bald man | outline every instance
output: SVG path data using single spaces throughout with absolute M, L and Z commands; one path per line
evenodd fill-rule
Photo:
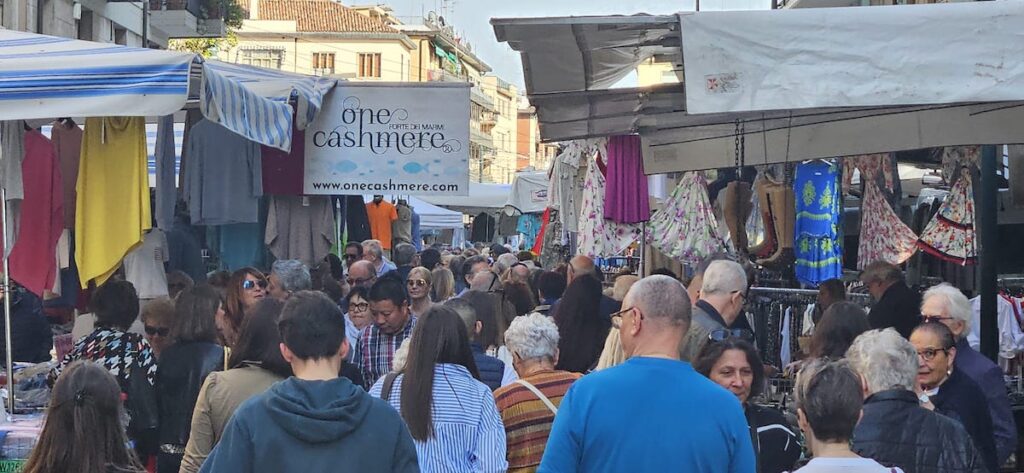
M 566 292 L 570 291 L 574 280 L 580 277 L 593 277 L 601 281 L 603 280 L 603 275 L 599 273 L 593 260 L 586 256 L 580 255 L 571 259 L 567 269 L 567 283 Z M 602 294 L 599 305 L 599 315 L 603 317 L 610 318 L 612 314 L 620 310 L 622 306 L 621 302 Z M 551 308 L 551 314 L 557 314 L 558 302 L 554 303 Z
M 369 289 L 377 281 L 377 271 L 372 263 L 366 260 L 361 260 L 352 264 L 349 269 L 349 273 L 347 279 L 348 284 L 353 288 L 358 287 L 362 287 Z

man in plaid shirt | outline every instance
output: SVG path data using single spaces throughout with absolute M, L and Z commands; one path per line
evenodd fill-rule
M 364 328 L 361 332 L 353 354 L 352 360 L 359 368 L 364 379 L 365 386 L 368 390 L 377 380 L 390 372 L 395 352 L 405 339 L 409 338 L 416 323 L 416 317 L 411 315 L 408 296 L 404 282 L 397 275 L 389 274 L 377 280 L 372 287 L 369 294 L 369 302 L 374 323 Z

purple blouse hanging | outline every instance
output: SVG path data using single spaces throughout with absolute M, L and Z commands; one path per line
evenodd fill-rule
M 650 213 L 647 178 L 644 174 L 640 138 L 636 134 L 610 137 L 607 144 L 607 158 L 608 162 L 606 194 L 604 198 L 605 218 L 615 222 L 629 224 L 644 222 L 650 220 Z

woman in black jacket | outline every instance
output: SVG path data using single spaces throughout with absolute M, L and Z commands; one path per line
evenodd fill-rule
M 736 337 L 706 344 L 692 365 L 694 369 L 737 396 L 743 406 L 748 423 L 757 463 L 757 473 L 780 473 L 791 470 L 801 454 L 800 438 L 793 427 L 778 410 L 756 404 L 749 400 L 760 393 L 764 377 L 764 368 L 756 349 L 747 341 Z
M 224 349 L 216 343 L 217 337 L 216 316 L 224 310 L 219 295 L 211 286 L 198 286 L 181 292 L 175 303 L 176 316 L 170 334 L 173 344 L 162 353 L 156 383 L 160 414 L 159 435 L 160 451 L 157 464 L 157 473 L 177 473 L 189 438 L 192 414 L 201 388 L 209 372 L 223 370 L 225 362 Z
M 918 326 L 911 335 L 910 341 L 917 351 L 919 364 L 917 379 L 921 401 L 925 407 L 951 418 L 962 424 L 974 443 L 989 470 L 993 472 L 998 471 L 995 447 L 994 431 L 987 400 L 980 388 L 972 379 L 955 368 L 954 361 L 956 356 L 955 339 L 948 326 L 938 322 L 929 322 Z

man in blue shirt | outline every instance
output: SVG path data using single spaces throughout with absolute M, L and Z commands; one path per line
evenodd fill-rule
M 755 463 L 749 430 L 740 404 L 736 397 L 693 370 L 689 364 L 679 360 L 679 348 L 690 322 L 691 305 L 685 289 L 679 281 L 665 276 L 651 276 L 636 283 L 625 297 L 622 311 L 613 315 L 613 324 L 619 328 L 624 351 L 630 358 L 621 365 L 588 375 L 574 383 L 560 405 L 538 472 L 649 472 L 684 471 L 690 473 L 754 473 Z

